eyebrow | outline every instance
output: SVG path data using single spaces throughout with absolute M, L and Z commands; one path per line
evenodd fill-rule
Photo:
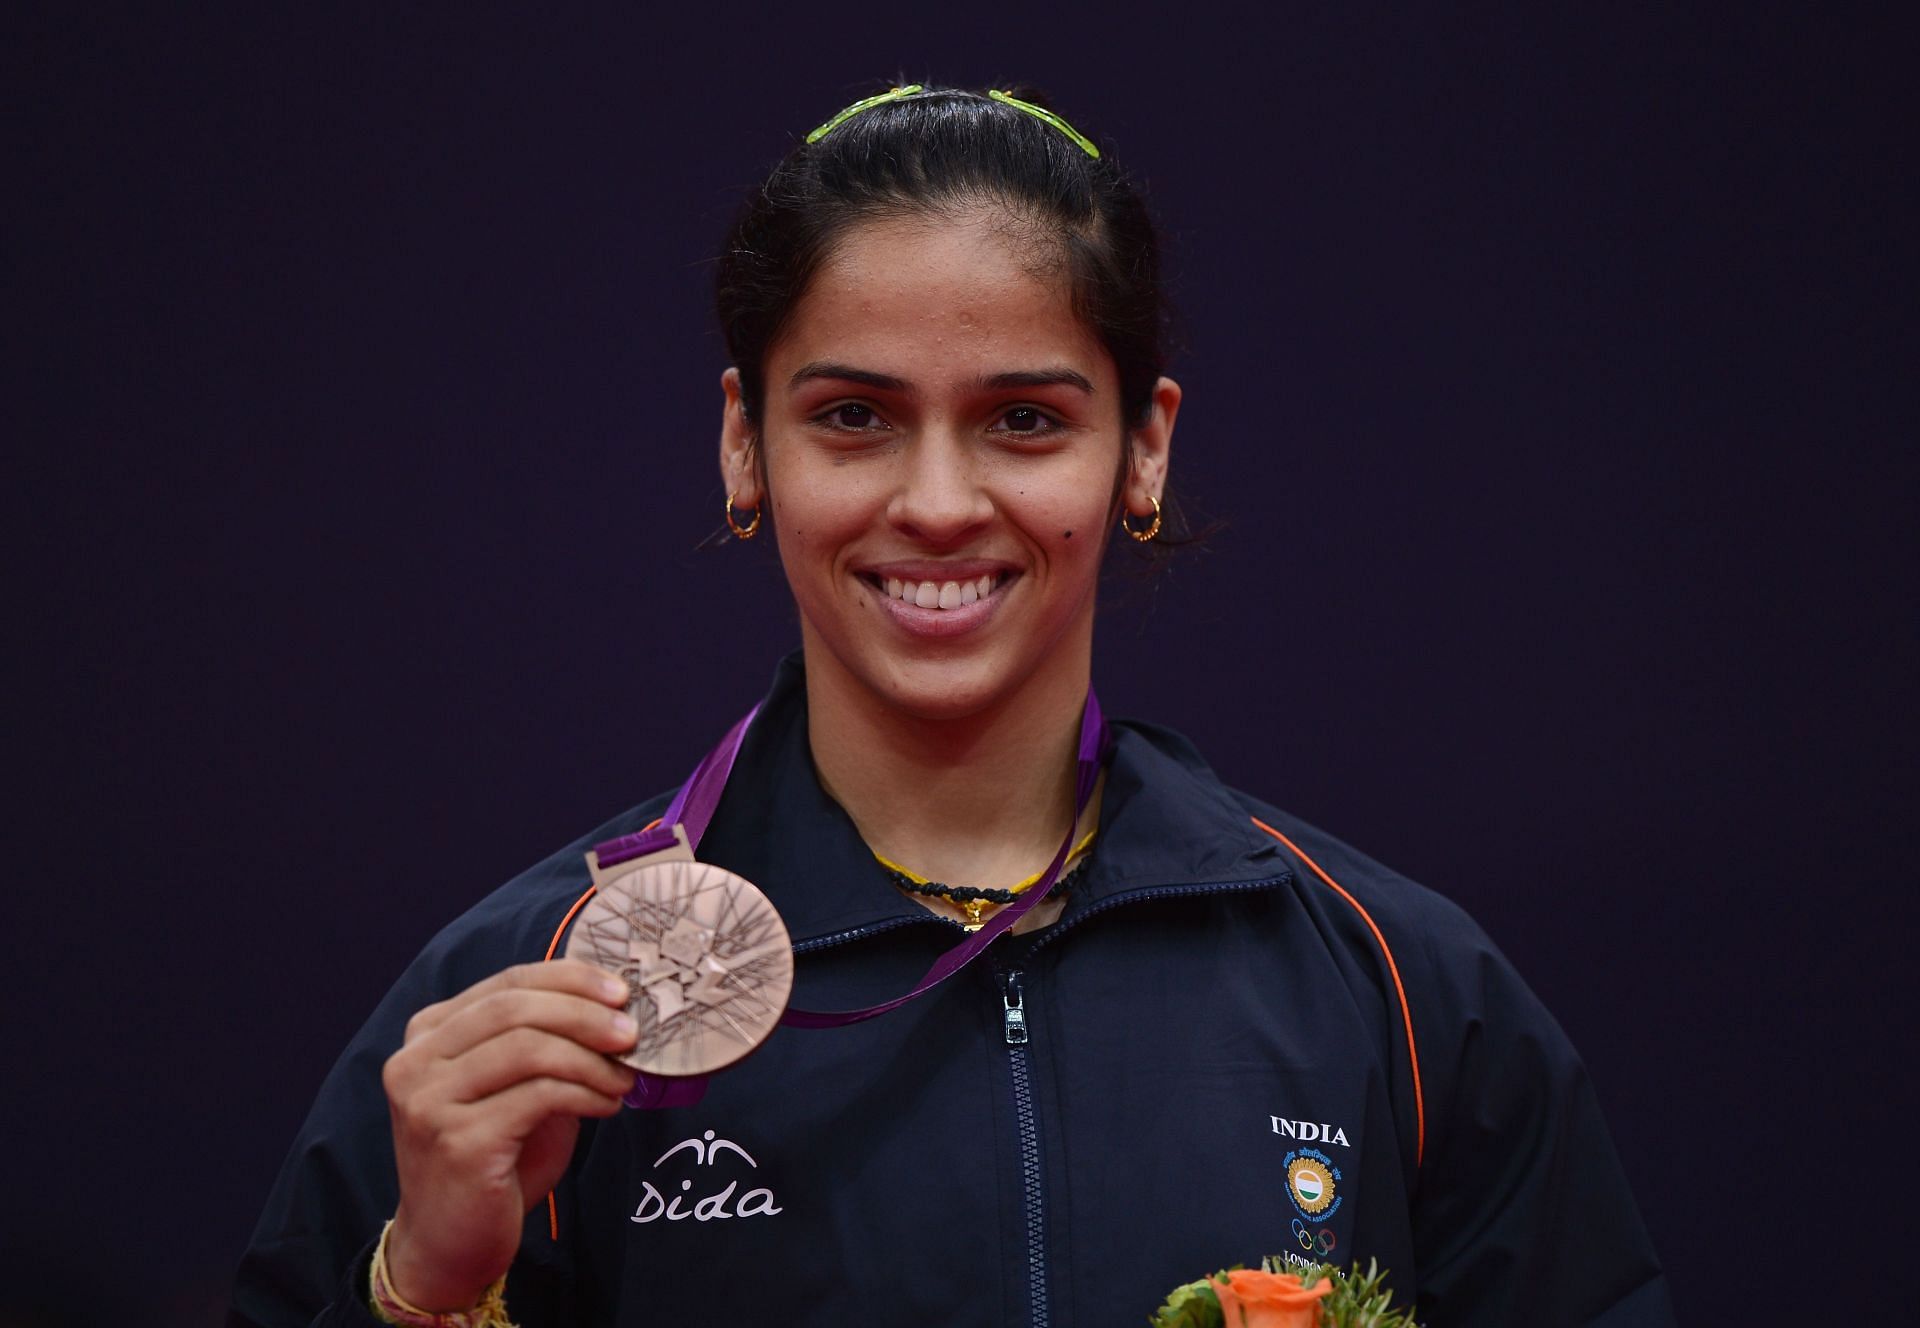
M 803 366 L 793 374 L 789 382 L 789 390 L 796 389 L 809 381 L 826 380 L 854 382 L 881 390 L 899 392 L 908 390 L 905 381 L 896 377 L 835 362 L 815 361 Z
M 1082 374 L 1065 366 L 1045 369 L 1008 371 L 982 376 L 972 385 L 979 390 L 991 391 L 1050 386 L 1070 386 L 1090 396 L 1094 395 L 1094 385 Z M 801 367 L 789 379 L 789 390 L 794 390 L 811 381 L 830 380 L 857 383 L 884 391 L 907 393 L 912 390 L 906 381 L 894 376 L 835 362 L 815 361 Z
M 984 390 L 1000 390 L 1061 385 L 1073 387 L 1090 396 L 1094 394 L 1094 386 L 1085 376 L 1071 369 L 1061 367 L 1038 370 L 1012 371 L 987 376 L 977 380 L 977 385 Z

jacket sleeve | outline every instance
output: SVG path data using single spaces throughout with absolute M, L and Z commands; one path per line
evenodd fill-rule
M 369 1257 L 380 1230 L 397 1206 L 398 1184 L 382 1073 L 386 1059 L 402 1044 L 407 1023 L 415 1013 L 515 964 L 540 960 L 589 879 L 581 855 L 593 843 L 638 829 L 665 808 L 666 794 L 608 821 L 493 892 L 437 935 L 388 993 L 331 1070 L 278 1175 L 239 1269 L 230 1303 L 229 1328 L 360 1328 L 375 1323 L 367 1303 Z M 520 1249 L 507 1276 L 508 1311 L 522 1328 L 578 1323 L 571 1254 L 550 1233 L 546 1204 L 538 1204 L 527 1216 Z M 576 1191 L 571 1169 L 556 1192 L 564 1221 Z M 583 1122 L 577 1159 L 591 1136 L 591 1122 Z
M 229 1328 L 290 1328 L 321 1323 L 343 1325 L 374 1321 L 356 1297 L 323 1313 L 344 1295 L 346 1275 L 361 1251 L 368 1249 L 397 1202 L 397 1180 L 381 1073 L 386 1058 L 401 1044 L 406 1021 L 420 1008 L 442 997 L 433 987 L 424 955 L 388 994 L 330 1071 L 282 1166 L 239 1269 L 231 1301 Z
M 1420 1057 L 1427 1088 L 1427 1151 L 1415 1198 L 1414 1227 L 1423 1323 L 1433 1328 L 1472 1324 L 1663 1326 L 1674 1324 L 1666 1283 L 1615 1152 L 1586 1071 L 1562 1030 L 1485 934 L 1455 909 L 1439 935 L 1429 930 L 1424 955 L 1434 968 Z
M 230 1302 L 228 1328 L 361 1328 L 378 1324 L 367 1304 L 369 1255 L 382 1227 L 397 1205 L 398 1189 L 387 1104 L 381 1077 L 386 1058 L 402 1044 L 407 1021 L 419 1010 L 519 960 L 517 942 L 487 944 L 449 928 L 403 975 L 332 1068 L 280 1171 L 239 1268 Z M 572 1323 L 570 1260 L 548 1235 L 545 1204 L 529 1213 L 520 1253 L 508 1275 L 507 1302 L 516 1322 L 526 1328 Z

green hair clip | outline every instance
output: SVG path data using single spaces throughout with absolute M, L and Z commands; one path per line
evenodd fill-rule
M 913 84 L 893 88 L 885 92 L 859 100 L 848 106 L 805 136 L 805 142 L 809 144 L 815 143 L 850 118 L 876 105 L 906 97 L 923 90 L 922 85 Z
M 1003 91 L 995 89 L 989 91 L 988 96 L 992 99 L 1033 116 L 1063 133 L 1092 158 L 1098 159 L 1101 154 L 1096 146 L 1058 115 L 1044 108 L 1016 98 Z

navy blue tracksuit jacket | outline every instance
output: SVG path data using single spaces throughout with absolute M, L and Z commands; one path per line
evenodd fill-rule
M 983 958 L 924 998 L 886 1016 L 834 1031 L 779 1029 L 756 1054 L 715 1078 L 699 1105 L 588 1122 L 554 1201 L 530 1212 L 506 1300 L 521 1327 L 697 1324 L 1138 1325 L 1174 1285 L 1275 1253 L 1344 1264 L 1376 1258 L 1428 1327 L 1671 1324 L 1665 1284 L 1581 1065 L 1558 1026 L 1464 912 L 1310 827 L 1223 786 L 1181 737 L 1122 722 L 1107 775 L 1098 842 L 1059 922 L 1033 935 L 1002 937 Z M 398 1199 L 381 1072 L 413 1012 L 512 964 L 540 959 L 589 881 L 581 854 L 596 841 L 643 827 L 664 809 L 664 796 L 605 825 L 503 887 L 445 930 L 404 974 L 328 1077 L 275 1186 L 240 1269 L 233 1325 L 364 1325 L 369 1248 Z M 796 1005 L 817 1010 L 866 1006 L 905 991 L 961 933 L 901 895 L 813 775 L 800 664 L 787 661 L 751 734 L 700 854 L 756 882 L 780 909 L 796 946 Z

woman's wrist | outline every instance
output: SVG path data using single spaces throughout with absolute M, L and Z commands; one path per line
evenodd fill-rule
M 513 1328 L 504 1305 L 505 1275 L 468 1297 L 442 1289 L 422 1297 L 433 1303 L 460 1303 L 468 1308 L 453 1310 L 431 1310 L 422 1308 L 402 1292 L 394 1279 L 393 1264 L 395 1221 L 389 1220 L 383 1229 L 371 1262 L 369 1280 L 369 1303 L 376 1318 L 403 1328 Z M 405 1284 L 418 1296 L 425 1290 L 417 1277 Z

